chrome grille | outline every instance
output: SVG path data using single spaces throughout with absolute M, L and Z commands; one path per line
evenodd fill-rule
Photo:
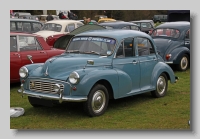
M 40 81 L 30 81 L 29 85 L 29 89 L 33 91 L 45 93 L 55 94 L 58 92 L 55 92 L 53 88 L 56 83 L 54 82 Z M 59 84 L 61 89 L 64 90 L 64 85 L 63 84 Z

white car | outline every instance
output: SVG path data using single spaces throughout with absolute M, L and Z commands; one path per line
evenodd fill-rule
M 46 42 L 46 38 L 50 36 L 62 34 L 67 34 L 74 30 L 75 29 L 85 24 L 82 23 L 82 22 L 74 20 L 69 20 L 65 19 L 67 20 L 54 20 L 46 22 L 41 29 L 41 30 L 33 34 L 36 34 L 42 36 Z

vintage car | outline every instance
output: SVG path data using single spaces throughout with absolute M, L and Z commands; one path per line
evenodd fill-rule
M 140 27 L 141 31 L 147 33 L 147 34 L 151 34 L 154 29 L 154 24 L 153 20 L 140 20 L 136 21 L 129 21 L 132 23 L 136 24 Z
M 166 63 L 171 65 L 180 71 L 184 71 L 188 69 L 190 64 L 190 22 L 184 21 L 180 21 L 182 22 L 168 22 L 160 25 L 155 28 L 152 33 L 151 36 L 153 39 L 156 45 L 159 52 L 159 53 Z
M 116 22 L 108 22 L 100 23 L 98 24 L 106 28 L 107 29 L 123 29 L 132 30 L 136 30 L 140 31 L 140 27 L 136 24 L 128 22 L 120 21 Z
M 54 35 L 63 34 L 67 34 L 76 28 L 81 27 L 79 26 L 85 25 L 82 22 L 74 20 L 54 20 L 46 22 L 42 28 L 41 29 L 41 30 L 33 34 L 36 34 L 42 36 L 46 42 L 46 38 L 47 40 L 49 36 L 50 37 Z
M 19 32 L 30 33 L 34 33 L 40 31 L 41 27 L 42 29 L 43 24 L 40 22 L 36 20 L 27 19 L 11 18 L 10 19 L 10 32 Z
M 117 99 L 143 93 L 150 92 L 155 97 L 162 97 L 166 95 L 168 86 L 168 81 L 175 84 L 177 78 L 170 66 L 166 64 L 157 52 L 154 42 L 148 34 L 139 31 L 129 30 L 109 30 L 106 29 L 102 30 L 95 30 L 81 33 L 73 37 L 68 45 L 64 54 L 50 58 L 45 63 L 35 64 L 29 64 L 20 68 L 19 73 L 21 77 L 21 88 L 17 91 L 23 95 L 28 95 L 28 100 L 33 107 L 46 106 L 60 102 L 83 102 L 84 109 L 89 116 L 93 117 L 102 115 L 107 108 L 109 99 Z
M 27 55 L 31 55 L 35 63 L 43 63 L 49 58 L 53 56 L 62 54 L 65 51 L 63 50 L 55 49 L 51 49 L 41 36 L 25 33 L 21 33 L 11 32 L 10 35 L 10 83 L 20 82 L 19 69 L 23 66 L 27 64 L 30 64 L 30 60 L 27 59 Z
M 52 44 L 52 48 L 61 49 L 65 50 L 71 38 L 80 33 L 92 30 L 99 30 L 106 29 L 105 27 L 95 24 L 87 24 L 82 26 L 78 28 L 77 28 L 68 34 L 64 35 L 55 35 L 48 39 L 47 38 L 47 43 L 50 44 Z

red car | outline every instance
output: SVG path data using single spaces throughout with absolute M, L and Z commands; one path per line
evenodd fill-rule
M 23 66 L 27 64 L 31 64 L 31 61 L 27 59 L 27 55 L 31 55 L 34 63 L 43 63 L 49 58 L 53 56 L 62 54 L 66 50 L 63 50 L 52 48 L 49 46 L 41 36 L 32 34 L 24 33 L 10 32 L 10 83 L 19 82 L 20 80 L 19 73 L 19 69 Z
M 67 34 L 56 34 L 58 35 L 53 35 L 46 38 L 46 40 L 47 44 L 51 47 L 53 47 L 55 41 L 60 37 L 65 35 Z

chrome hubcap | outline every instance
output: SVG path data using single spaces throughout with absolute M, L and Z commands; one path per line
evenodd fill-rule
M 187 68 L 188 62 L 188 61 L 187 57 L 183 57 L 181 60 L 181 69 L 183 69 L 183 70 Z
M 166 81 L 164 77 L 162 76 L 161 75 L 158 79 L 157 84 L 157 90 L 160 95 L 162 95 L 164 93 L 166 86 Z
M 99 90 L 95 92 L 92 100 L 92 108 L 95 113 L 98 113 L 102 111 L 105 105 L 106 100 L 104 92 L 101 90 Z

